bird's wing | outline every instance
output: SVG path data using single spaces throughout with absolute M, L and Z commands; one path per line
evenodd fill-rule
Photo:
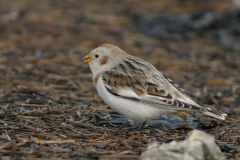
M 148 105 L 165 109 L 174 110 L 191 111 L 195 111 L 202 112 L 209 115 L 220 119 L 224 119 L 224 113 L 217 111 L 211 109 L 206 107 L 201 106 L 198 102 L 186 94 L 181 88 L 159 72 L 150 64 L 142 60 L 132 56 L 128 56 L 122 61 L 110 70 L 106 71 L 102 74 L 102 78 L 107 91 L 114 95 Z

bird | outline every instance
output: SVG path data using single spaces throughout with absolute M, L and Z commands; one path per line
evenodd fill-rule
M 120 114 L 125 116 L 129 119 L 121 128 L 133 121 L 140 120 L 145 121 L 156 118 L 163 114 L 170 114 L 181 111 L 188 112 L 199 112 L 224 121 L 227 114 L 220 111 L 211 109 L 211 108 L 205 106 L 190 96 L 181 88 L 170 79 L 157 70 L 153 65 L 137 57 L 128 54 L 118 47 L 111 44 L 104 43 L 93 50 L 80 61 L 90 64 L 89 65 L 93 75 L 93 84 L 103 101 L 112 109 Z

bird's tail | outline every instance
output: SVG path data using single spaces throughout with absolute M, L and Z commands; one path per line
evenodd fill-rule
M 210 108 L 205 108 L 207 109 L 203 112 L 201 113 L 203 113 L 210 116 L 223 120 L 225 120 L 225 116 L 227 116 L 227 114 L 220 111 L 214 110 Z

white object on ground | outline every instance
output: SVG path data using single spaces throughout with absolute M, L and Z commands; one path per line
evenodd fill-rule
M 211 135 L 199 130 L 193 130 L 186 139 L 186 140 L 180 142 L 174 141 L 170 142 L 169 144 L 165 143 L 164 143 L 160 145 L 156 143 L 152 144 L 153 145 L 148 146 L 147 150 L 141 154 L 140 159 L 141 160 L 224 160 L 225 158 L 219 147 L 215 144 L 215 139 L 213 135 Z

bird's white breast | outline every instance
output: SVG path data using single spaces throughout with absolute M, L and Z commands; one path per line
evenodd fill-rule
M 169 112 L 169 110 L 167 110 L 156 107 L 146 105 L 139 102 L 133 101 L 128 99 L 113 95 L 106 90 L 108 89 L 106 89 L 103 81 L 101 76 L 98 80 L 96 88 L 100 96 L 107 105 L 117 112 L 127 117 L 132 120 L 145 120 L 155 118 L 161 115 L 161 114 L 165 114 Z

